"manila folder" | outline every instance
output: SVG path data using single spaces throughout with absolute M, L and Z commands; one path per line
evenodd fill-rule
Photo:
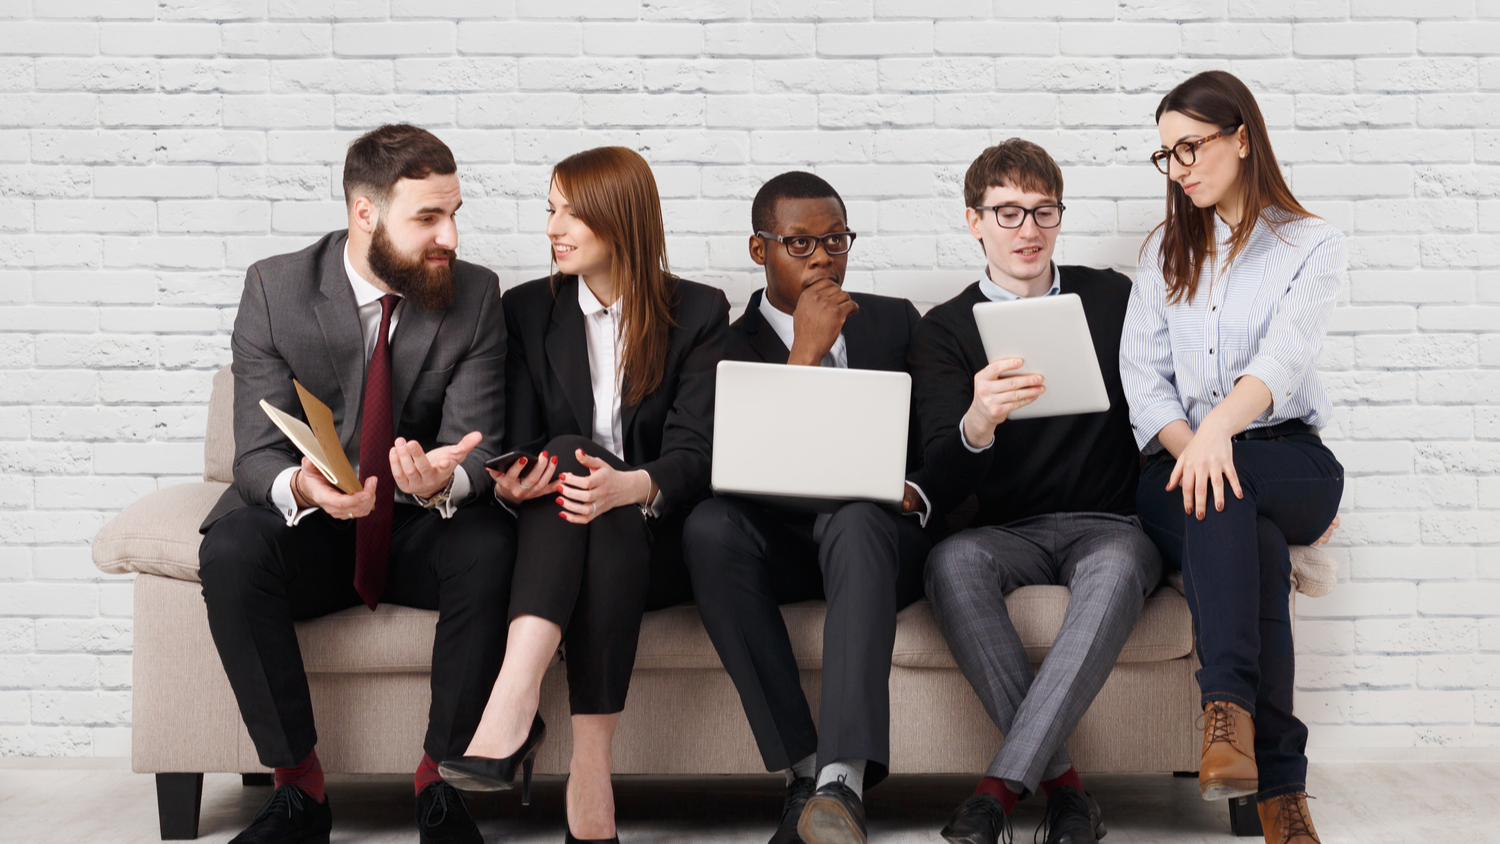
M 329 482 L 347 494 L 354 494 L 362 491 L 362 485 L 342 449 L 330 409 L 293 379 L 309 424 L 276 408 L 263 399 L 258 403 L 270 418 L 301 452 L 309 458 Z

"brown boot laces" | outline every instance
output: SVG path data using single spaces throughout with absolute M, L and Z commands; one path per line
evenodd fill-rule
M 1226 742 L 1237 746 L 1238 742 L 1236 738 L 1231 737 L 1232 723 L 1235 716 L 1227 706 L 1216 706 L 1211 704 L 1204 710 L 1203 717 L 1206 723 L 1207 741 L 1208 746 L 1219 742 Z
M 1282 824 L 1282 833 L 1281 844 L 1287 844 L 1298 836 L 1306 836 L 1320 844 L 1320 840 L 1313 829 L 1311 820 L 1307 817 L 1304 800 L 1315 798 L 1303 792 L 1294 792 L 1282 796 L 1275 820 L 1278 824 Z

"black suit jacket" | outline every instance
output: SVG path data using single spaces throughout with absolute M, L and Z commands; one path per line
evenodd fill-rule
M 235 480 L 199 528 L 204 531 L 229 512 L 243 506 L 273 507 L 269 491 L 278 473 L 300 462 L 301 454 L 258 406 L 261 399 L 299 418 L 305 418 L 293 382 L 294 378 L 331 409 L 349 463 L 357 464 L 366 362 L 363 333 L 343 257 L 347 231 L 334 231 L 302 251 L 260 260 L 249 267 L 232 337 L 234 391 Z M 475 429 L 485 437 L 461 464 L 477 496 L 489 495 L 493 484 L 482 464 L 500 452 L 504 429 L 505 328 L 496 273 L 478 265 L 456 261 L 453 301 L 445 311 L 425 311 L 405 303 L 390 346 L 395 435 L 419 442 L 426 449 L 454 443 Z
M 657 389 L 636 405 L 622 404 L 623 458 L 632 467 L 646 470 L 662 492 L 661 514 L 682 513 L 706 496 L 710 475 L 716 365 L 723 357 L 728 321 L 728 302 L 721 290 L 686 280 L 669 280 L 672 317 L 663 379 Z M 506 291 L 503 298 L 509 345 L 506 366 L 506 448 L 538 452 L 552 438 L 566 434 L 592 437 L 594 408 L 583 313 L 578 304 L 577 276 L 558 276 L 530 281 Z

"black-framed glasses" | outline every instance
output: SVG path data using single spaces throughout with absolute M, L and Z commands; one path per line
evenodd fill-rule
M 819 242 L 829 256 L 846 254 L 850 251 L 857 234 L 852 231 L 833 232 L 820 236 L 801 234 L 783 236 L 764 231 L 756 231 L 757 236 L 782 243 L 790 256 L 800 258 L 810 257 L 815 251 Z
M 1232 135 L 1240 128 L 1239 124 L 1229 128 L 1193 141 L 1184 141 L 1174 145 L 1170 150 L 1165 149 L 1159 150 L 1151 155 L 1150 160 L 1163 175 L 1170 175 L 1168 157 L 1175 158 L 1183 167 L 1192 166 L 1196 160 L 1196 152 L 1199 147 L 1213 140 Z
M 994 216 L 996 222 L 1001 228 L 1010 229 L 1020 228 L 1029 214 L 1038 227 L 1046 229 L 1055 228 L 1060 225 L 1065 206 L 1061 203 L 1036 206 L 1030 209 L 1015 205 L 975 206 L 974 210 L 980 212 L 981 219 L 983 211 L 990 210 Z

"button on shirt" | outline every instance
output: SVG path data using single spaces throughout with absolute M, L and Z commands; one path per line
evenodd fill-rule
M 380 300 L 385 293 L 363 278 L 354 268 L 350 260 L 346 243 L 343 256 L 345 271 L 355 298 L 364 346 L 364 358 L 367 364 L 375 348 L 382 312 Z M 302 518 L 320 508 L 297 509 L 291 487 L 291 480 L 298 467 L 290 467 L 279 474 L 273 483 L 271 497 L 273 504 L 286 517 L 288 525 L 296 525 Z M 450 518 L 459 504 L 469 497 L 471 485 L 466 471 L 457 466 L 453 475 L 449 498 L 434 508 L 444 518 Z M 387 342 L 392 340 L 406 306 L 403 299 L 396 304 L 391 314 Z M 405 503 L 416 503 L 414 498 L 397 490 L 395 500 Z
M 979 286 L 980 292 L 993 302 L 1017 301 L 1026 298 L 1013 293 L 994 282 L 990 277 L 987 266 L 979 279 Z M 965 448 L 974 453 L 981 453 L 994 445 L 994 439 L 988 444 L 982 447 L 975 447 L 968 441 L 961 418 L 959 425 L 960 438 Z M 1060 294 L 1060 271 L 1054 261 L 1052 265 L 1053 273 L 1052 286 L 1043 296 L 1052 296 Z
M 1253 429 L 1295 420 L 1320 428 L 1330 420 L 1333 408 L 1314 366 L 1348 265 L 1345 237 L 1328 223 L 1313 216 L 1290 221 L 1274 230 L 1261 218 L 1242 253 L 1225 269 L 1232 227 L 1213 215 L 1219 265 L 1205 264 L 1193 300 L 1168 305 L 1159 256 L 1162 235 L 1159 231 L 1148 241 L 1130 298 L 1121 344 L 1121 372 L 1136 441 L 1147 455 L 1163 449 L 1156 435 L 1172 421 L 1186 420 L 1194 432 L 1244 375 L 1254 375 L 1270 389 L 1273 405 L 1247 427 Z

